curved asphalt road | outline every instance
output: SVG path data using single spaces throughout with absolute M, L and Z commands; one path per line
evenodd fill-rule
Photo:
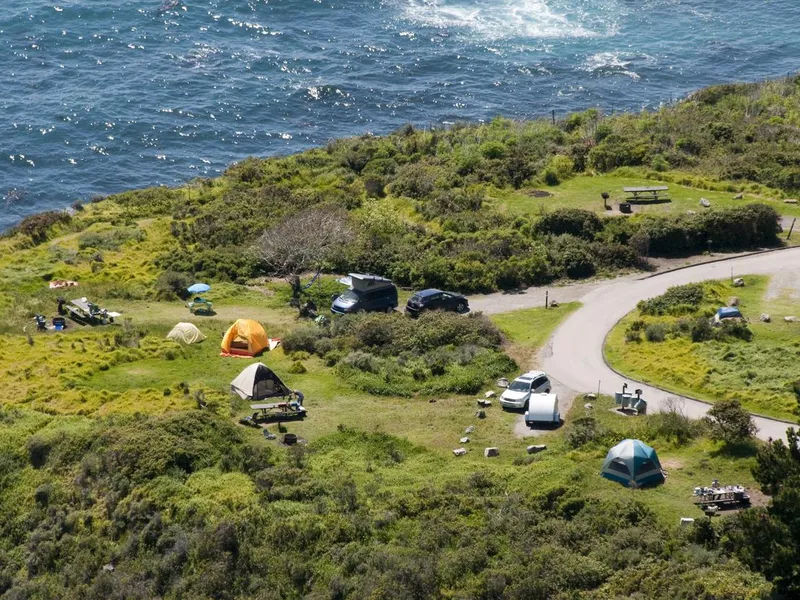
M 629 382 L 628 389 L 640 388 L 651 412 L 658 411 L 668 397 L 679 397 L 683 401 L 685 413 L 692 418 L 700 418 L 710 406 L 703 402 L 679 396 L 620 376 L 607 366 L 603 357 L 603 348 L 606 335 L 622 317 L 634 309 L 639 301 L 662 294 L 670 286 L 713 279 L 725 279 L 730 277 L 732 268 L 735 276 L 760 274 L 771 275 L 784 270 L 800 270 L 800 247 L 787 250 L 744 256 L 729 260 L 693 266 L 642 279 L 622 278 L 596 287 L 581 297 L 582 307 L 559 326 L 541 353 L 543 368 L 553 380 L 577 392 L 597 391 L 599 381 L 601 393 L 612 395 L 622 389 L 623 382 Z M 786 422 L 761 417 L 754 417 L 760 439 L 785 439 Z

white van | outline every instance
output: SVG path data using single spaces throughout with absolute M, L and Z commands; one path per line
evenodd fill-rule
M 557 394 L 553 393 L 543 393 L 541 394 L 531 394 L 528 403 L 528 408 L 524 414 L 524 419 L 527 426 L 532 427 L 537 424 L 549 424 L 556 425 L 560 424 L 560 417 Z

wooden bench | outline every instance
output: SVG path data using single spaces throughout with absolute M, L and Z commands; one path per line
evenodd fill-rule
M 667 194 L 669 188 L 666 186 L 651 186 L 649 187 L 624 187 L 623 192 L 628 194 L 627 201 L 630 202 L 669 202 L 670 200 Z

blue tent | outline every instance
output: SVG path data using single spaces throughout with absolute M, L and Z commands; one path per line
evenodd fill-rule
M 601 473 L 603 477 L 630 487 L 641 487 L 652 484 L 663 483 L 664 475 L 655 450 L 639 440 L 626 439 L 610 449 L 605 459 Z
M 716 314 L 717 320 L 728 318 L 742 318 L 742 315 L 739 309 L 735 307 L 724 307 L 718 309 Z

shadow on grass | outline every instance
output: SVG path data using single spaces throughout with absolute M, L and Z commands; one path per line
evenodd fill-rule
M 718 449 L 714 450 L 710 453 L 712 457 L 717 457 L 738 458 L 738 459 L 754 457 L 757 452 L 757 444 L 755 440 L 744 440 L 744 441 L 728 443 L 723 443 Z

